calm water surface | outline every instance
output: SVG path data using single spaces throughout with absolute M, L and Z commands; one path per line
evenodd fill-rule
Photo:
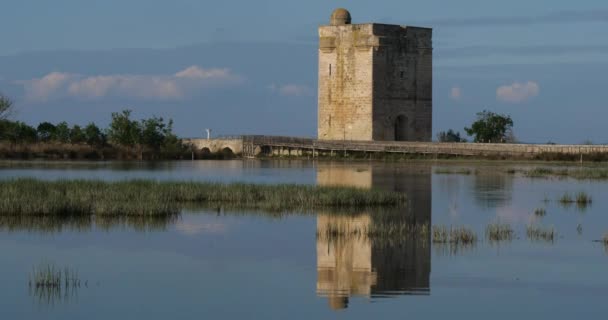
M 31 177 L 46 179 L 141 179 L 215 181 L 242 181 L 260 183 L 299 183 L 383 188 L 408 193 L 411 206 L 402 212 L 356 212 L 347 216 L 336 216 L 329 212 L 317 212 L 313 215 L 289 215 L 279 218 L 260 212 L 189 209 L 177 217 L 152 220 L 56 220 L 0 219 L 0 251 L 3 255 L 0 276 L 0 319 L 251 319 L 346 319 L 412 318 L 440 319 L 456 315 L 473 319 L 551 318 L 556 319 L 588 318 L 604 319 L 608 306 L 604 300 L 608 293 L 608 256 L 603 245 L 596 242 L 608 229 L 608 182 L 564 179 L 532 179 L 505 173 L 508 168 L 542 166 L 493 163 L 370 163 L 236 160 L 150 163 L 92 163 L 0 162 L 0 178 Z M 361 229 L 379 223 L 381 219 L 399 222 L 452 226 L 468 226 L 477 232 L 481 240 L 472 247 L 449 247 L 430 244 L 429 239 L 370 239 L 362 236 L 333 238 L 320 236 L 331 226 L 339 225 L 347 229 Z M 35 291 L 28 286 L 30 270 L 44 261 L 76 269 L 83 285 L 68 292 L 52 293 Z M 510 223 L 517 235 L 513 241 L 493 244 L 484 239 L 485 226 L 494 222 Z M 525 227 L 531 224 L 555 228 L 559 236 L 552 242 L 528 240 Z M 566 192 L 573 194 L 581 191 L 591 194 L 593 202 L 589 207 L 561 206 L 556 200 Z M 437 174 L 437 168 L 469 168 L 473 174 Z M 537 217 L 533 213 L 536 208 L 546 208 L 547 216 Z

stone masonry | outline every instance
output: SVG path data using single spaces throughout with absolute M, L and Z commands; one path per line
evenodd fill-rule
M 430 141 L 432 133 L 432 29 L 415 27 L 371 23 L 365 24 L 351 24 L 351 14 L 344 9 L 336 9 L 332 15 L 330 25 L 319 26 L 318 139 L 324 140 L 401 141 Z

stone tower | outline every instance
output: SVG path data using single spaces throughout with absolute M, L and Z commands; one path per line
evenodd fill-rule
M 430 141 L 432 134 L 432 29 L 426 28 L 370 23 L 364 24 L 351 24 L 351 15 L 346 9 L 337 9 L 332 14 L 329 25 L 319 26 L 318 138 L 326 140 L 403 141 Z

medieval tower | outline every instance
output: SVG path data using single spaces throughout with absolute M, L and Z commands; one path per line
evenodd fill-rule
M 318 134 L 318 138 L 326 140 L 405 141 L 430 141 L 432 134 L 432 29 L 415 27 L 371 23 L 363 24 L 351 24 L 351 15 L 346 9 L 337 9 L 331 14 L 330 25 L 319 26 Z

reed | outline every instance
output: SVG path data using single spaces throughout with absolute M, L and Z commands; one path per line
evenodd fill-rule
M 534 215 L 540 217 L 544 217 L 546 214 L 546 209 L 544 208 L 538 208 L 534 210 Z
M 592 197 L 584 192 L 580 192 L 578 193 L 577 193 L 575 201 L 576 201 L 577 205 L 583 205 L 585 206 L 591 203 L 592 201 Z
M 114 182 L 91 180 L 73 180 L 45 181 L 33 179 L 0 180 L 0 215 L 59 215 L 66 216 L 89 215 L 138 215 L 145 216 L 177 214 L 184 205 L 193 204 L 211 206 L 221 206 L 225 204 L 245 208 L 272 210 L 279 210 L 325 208 L 403 207 L 407 204 L 407 198 L 403 193 L 345 187 L 281 184 L 277 185 L 263 185 L 236 183 L 164 182 L 145 180 L 137 180 Z
M 432 231 L 432 242 L 438 244 L 445 244 L 468 245 L 473 244 L 477 242 L 477 236 L 474 231 L 466 227 L 451 227 L 449 228 L 445 226 L 433 226 Z
M 328 239 L 344 237 L 360 237 L 373 239 L 374 238 L 392 238 L 417 237 L 425 240 L 429 234 L 429 228 L 428 224 L 414 224 L 393 222 L 391 223 L 374 223 L 364 226 L 346 226 L 339 223 L 330 224 L 326 226 L 321 230 L 317 230 L 316 234 L 318 239 Z
M 531 225 L 527 226 L 526 231 L 528 239 L 538 241 L 542 240 L 550 242 L 553 242 L 556 236 L 556 232 L 555 231 L 552 227 L 550 228 L 544 228 L 537 226 L 536 226 Z
M 558 201 L 563 205 L 569 205 L 575 202 L 574 198 L 568 193 L 564 193 L 559 199 Z
M 486 227 L 486 238 L 491 242 L 510 241 L 514 238 L 514 231 L 509 224 L 491 224 Z
M 29 277 L 29 294 L 36 299 L 39 304 L 49 305 L 53 305 L 57 303 L 66 303 L 76 296 L 77 292 L 81 285 L 81 281 L 77 273 L 74 269 L 67 267 L 62 268 L 50 263 L 41 263 L 38 267 L 34 267 Z M 85 281 L 83 286 L 87 287 L 87 281 Z
M 551 168 L 539 167 L 534 169 L 526 170 L 521 170 L 522 174 L 527 177 L 537 178 L 544 177 L 550 177 L 571 178 L 579 180 L 603 180 L 608 179 L 608 168 L 601 168 L 597 167 L 583 168 L 572 169 L 564 168 Z
M 30 275 L 29 286 L 36 288 L 63 288 L 80 286 L 80 281 L 78 277 L 78 273 L 74 270 L 68 267 L 60 268 L 50 263 L 41 263 L 38 267 L 34 267 Z
M 453 174 L 470 175 L 472 172 L 472 170 L 465 168 L 455 168 L 457 169 L 451 168 L 437 168 L 435 171 L 436 174 Z

